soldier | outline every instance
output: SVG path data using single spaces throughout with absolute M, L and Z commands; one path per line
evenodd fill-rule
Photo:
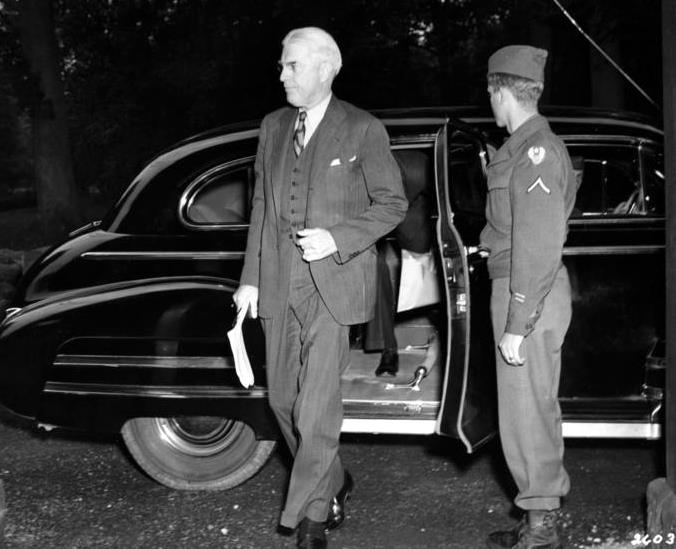
M 515 503 L 525 514 L 512 530 L 493 532 L 487 537 L 490 548 L 512 547 L 522 549 L 557 549 L 561 547 L 556 526 L 556 512 L 569 489 L 569 478 L 563 464 L 564 449 L 558 395 L 561 349 L 571 316 L 571 294 L 567 271 L 562 262 L 562 250 L 567 231 L 567 221 L 575 203 L 576 181 L 570 158 L 562 141 L 552 132 L 546 119 L 538 113 L 537 104 L 543 89 L 547 51 L 529 46 L 506 46 L 493 54 L 488 61 L 488 94 L 497 126 L 506 128 L 510 136 L 493 157 L 488 167 L 487 224 L 481 235 L 481 247 L 489 251 L 488 268 L 492 283 L 491 312 L 496 346 L 499 428 L 505 458 L 518 490 Z

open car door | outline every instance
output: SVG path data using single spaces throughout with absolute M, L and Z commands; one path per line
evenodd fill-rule
M 460 439 L 470 453 L 491 438 L 497 430 L 496 411 L 497 398 L 496 393 L 494 347 L 490 317 L 490 287 L 485 260 L 476 254 L 468 256 L 466 247 L 478 245 L 480 231 L 485 223 L 484 211 L 486 190 L 485 165 L 487 152 L 481 139 L 469 130 L 457 130 L 449 123 L 440 134 L 436 145 L 437 197 L 439 211 L 437 234 L 441 258 L 442 284 L 446 293 L 447 325 L 446 350 L 440 354 L 446 359 L 442 399 L 436 429 L 438 433 Z

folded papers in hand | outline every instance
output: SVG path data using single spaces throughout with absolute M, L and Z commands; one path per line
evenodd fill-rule
M 244 341 L 242 331 L 242 324 L 248 308 L 243 307 L 238 313 L 236 322 L 233 328 L 227 332 L 232 352 L 236 370 L 239 380 L 243 387 L 248 388 L 254 386 L 254 378 Z

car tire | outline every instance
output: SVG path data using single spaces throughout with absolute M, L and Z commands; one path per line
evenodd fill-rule
M 140 468 L 156 481 L 171 488 L 186 490 L 223 490 L 232 488 L 244 482 L 261 469 L 274 449 L 276 441 L 256 440 L 254 431 L 245 423 L 225 418 L 211 417 L 178 417 L 174 418 L 133 418 L 124 424 L 121 433 L 126 446 Z

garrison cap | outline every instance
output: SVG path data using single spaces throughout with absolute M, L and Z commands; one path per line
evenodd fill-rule
M 490 56 L 488 63 L 488 74 L 495 73 L 504 73 L 530 79 L 535 81 L 544 82 L 544 69 L 548 53 L 547 50 L 541 49 L 526 45 L 509 45 L 498 50 Z

